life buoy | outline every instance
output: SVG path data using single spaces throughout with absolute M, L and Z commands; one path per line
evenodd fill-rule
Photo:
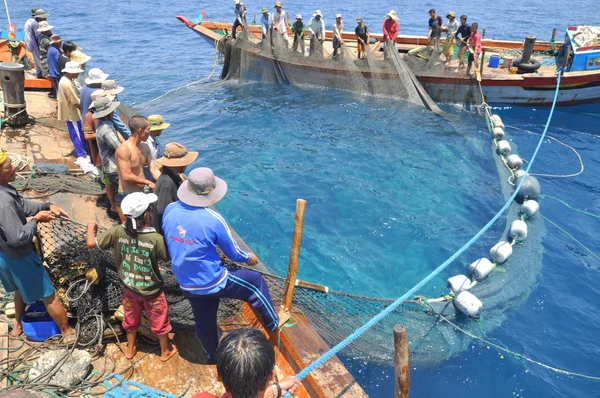
M 521 74 L 528 73 L 532 73 L 538 70 L 541 66 L 540 62 L 534 59 L 532 59 L 527 63 L 523 63 L 520 58 L 513 62 L 513 66 L 516 66 L 518 69 L 518 73 Z

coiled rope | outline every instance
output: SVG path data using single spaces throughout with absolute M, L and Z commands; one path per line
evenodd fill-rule
M 305 378 L 313 371 L 322 365 L 384 318 L 391 313 L 407 299 L 419 290 L 446 268 L 450 264 L 482 236 L 498 219 L 510 206 L 516 197 L 526 179 L 522 178 L 511 196 L 508 200 L 492 219 L 465 244 L 432 272 L 410 289 L 393 303 L 373 318 L 319 358 L 295 376 L 301 380 Z M 529 172 L 540 149 L 551 122 L 557 101 L 563 69 L 561 67 L 558 72 L 556 88 L 553 101 L 545 128 L 525 172 L 525 177 Z M 285 397 L 290 397 L 288 392 Z

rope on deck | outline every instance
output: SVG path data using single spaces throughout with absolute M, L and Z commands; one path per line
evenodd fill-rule
M 482 236 L 498 219 L 510 206 L 518 194 L 526 178 L 522 178 L 511 196 L 505 204 L 487 224 L 465 244 L 449 258 L 445 261 L 432 272 L 389 306 L 326 353 L 295 376 L 301 380 L 307 378 L 308 374 L 322 365 L 380 321 L 392 312 L 406 300 L 413 295 L 442 271 Z M 562 74 L 564 69 L 562 67 L 558 72 L 556 88 L 552 105 L 546 125 L 525 172 L 525 176 L 528 175 L 542 144 L 551 122 L 558 97 Z M 288 393 L 285 397 L 289 397 Z

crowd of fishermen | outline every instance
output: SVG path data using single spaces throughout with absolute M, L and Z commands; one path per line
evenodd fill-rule
M 438 52 L 442 51 L 446 59 L 445 65 L 450 67 L 456 42 L 459 46 L 458 61 L 458 71 L 465 68 L 464 59 L 466 51 L 469 51 L 467 74 L 470 73 L 471 64 L 477 61 L 482 49 L 481 36 L 478 32 L 478 23 L 468 24 L 466 15 L 460 16 L 460 24 L 456 19 L 455 11 L 450 11 L 447 15 L 448 21 L 445 25 L 442 17 L 437 15 L 435 9 L 430 9 L 428 25 L 428 48 L 433 48 Z M 316 10 L 309 21 L 308 26 L 304 24 L 302 14 L 296 14 L 295 22 L 291 24 L 289 12 L 283 10 L 281 1 L 277 1 L 274 6 L 274 12 L 269 12 L 268 8 L 262 8 L 260 22 L 263 41 L 268 39 L 273 40 L 274 35 L 284 39 L 284 43 L 288 43 L 288 28 L 293 35 L 292 52 L 305 55 L 305 35 L 308 30 L 309 37 L 309 56 L 316 55 L 323 56 L 323 44 L 325 40 L 325 21 L 321 10 Z M 362 17 L 357 17 L 354 32 L 357 44 L 357 58 L 361 59 L 367 56 L 367 52 L 377 40 L 371 38 L 371 32 L 368 26 L 364 22 Z M 382 43 L 391 42 L 394 46 L 400 30 L 399 18 L 395 10 L 391 10 L 384 17 L 382 28 L 383 36 Z M 337 13 L 332 29 L 333 36 L 332 41 L 333 57 L 341 56 L 341 47 L 345 44 L 344 37 L 344 24 L 341 13 Z M 248 8 L 239 0 L 234 0 L 234 10 L 235 18 L 232 28 L 232 38 L 236 40 L 238 28 L 247 29 L 246 19 Z M 442 34 L 446 35 L 443 45 L 443 49 L 440 48 Z
M 39 75 L 56 79 L 54 95 L 58 104 L 57 118 L 66 122 L 80 167 L 89 158 L 96 167 L 110 204 L 108 211 L 119 223 L 113 227 L 99 232 L 97 223 L 88 224 L 85 240 L 88 247 L 113 251 L 117 273 L 123 284 L 123 326 L 127 334 L 126 356 L 131 360 L 137 353 L 136 336 L 144 311 L 152 332 L 158 336 L 162 361 L 167 361 L 177 353 L 167 334 L 172 330 L 159 262 L 170 262 L 182 292 L 191 305 L 195 321 L 195 332 L 206 353 L 208 363 L 215 363 L 227 391 L 226 397 L 234 398 L 255 390 L 257 397 L 279 397 L 296 389 L 300 382 L 291 376 L 274 383 L 274 351 L 262 334 L 243 329 L 230 334 L 220 344 L 217 325 L 217 311 L 221 297 L 247 301 L 261 316 L 265 329 L 275 333 L 290 317 L 289 309 L 275 309 L 267 284 L 259 273 L 247 269 L 225 267 L 217 248 L 232 260 L 254 266 L 259 261 L 253 252 L 240 248 L 223 217 L 211 207 L 225 196 L 228 185 L 207 167 L 196 167 L 185 177 L 186 168 L 196 161 L 199 154 L 174 141 L 161 147 L 157 137 L 170 126 L 160 115 L 132 116 L 125 125 L 118 114 L 118 94 L 124 90 L 99 68 L 92 68 L 86 74 L 85 63 L 92 59 L 80 51 L 75 43 L 62 41 L 46 20 L 50 15 L 41 9 L 32 9 L 32 18 L 26 24 L 27 42 Z M 32 247 L 38 224 L 69 216 L 64 210 L 53 204 L 30 200 L 21 196 L 11 184 L 16 179 L 16 171 L 8 154 L 0 148 L 0 281 L 7 293 L 14 293 L 15 317 L 12 334 L 20 336 L 26 305 L 41 300 L 60 329 L 65 343 L 76 341 L 75 333 L 45 268 Z M 231 371 L 234 362 L 246 361 L 247 368 Z M 203 393 L 198 397 L 211 397 Z

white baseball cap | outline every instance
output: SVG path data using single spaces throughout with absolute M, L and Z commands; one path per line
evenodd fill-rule
M 142 192 L 133 192 L 135 193 L 128 194 L 123 200 L 121 204 L 121 209 L 124 215 L 133 219 L 138 217 L 145 213 L 148 208 L 150 204 L 156 202 L 158 198 L 155 194 L 151 193 L 147 194 Z

